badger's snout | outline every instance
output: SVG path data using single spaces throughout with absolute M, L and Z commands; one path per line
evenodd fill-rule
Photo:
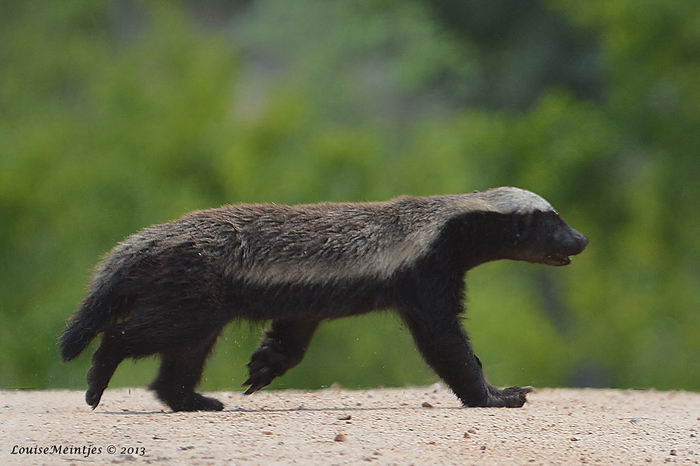
M 570 256 L 579 254 L 584 251 L 589 241 L 587 237 L 574 229 L 568 227 L 555 233 L 554 238 L 555 251 L 547 255 L 544 262 L 549 265 L 561 266 L 570 264 L 571 260 Z
M 569 229 L 565 238 L 561 242 L 562 247 L 562 251 L 568 255 L 575 255 L 579 254 L 584 251 L 589 241 L 587 237 L 574 229 Z

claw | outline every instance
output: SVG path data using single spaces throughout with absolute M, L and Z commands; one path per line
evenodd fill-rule
M 250 385 L 244 393 L 245 395 L 249 395 L 270 384 L 270 382 L 274 379 L 275 375 L 269 368 L 263 368 L 250 375 L 250 377 L 243 384 L 243 386 Z
M 530 386 L 526 386 L 522 387 L 518 386 L 510 386 L 512 387 L 508 387 L 503 390 L 505 392 L 514 392 L 521 393 L 525 394 L 533 392 L 535 390 L 534 387 Z
M 90 406 L 93 411 L 99 405 L 102 395 L 102 391 L 97 392 L 92 390 L 88 390 L 85 395 L 86 403 Z
M 244 395 L 250 395 L 263 388 L 268 385 L 270 384 L 268 383 L 256 383 L 258 384 L 251 385 L 244 393 Z

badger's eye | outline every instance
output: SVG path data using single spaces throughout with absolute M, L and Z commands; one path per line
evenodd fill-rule
M 516 224 L 515 233 L 515 238 L 516 242 L 520 241 L 527 233 L 530 229 L 533 223 L 533 214 L 525 214 L 527 215 L 522 215 L 518 217 Z
M 522 235 L 523 234 L 527 232 L 532 226 L 534 221 L 534 215 L 532 214 L 522 215 L 519 227 L 519 231 L 518 233 Z

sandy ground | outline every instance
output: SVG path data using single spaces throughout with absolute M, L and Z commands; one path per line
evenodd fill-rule
M 227 392 L 214 394 L 227 405 L 223 412 L 173 413 L 167 411 L 144 389 L 108 390 L 96 412 L 84 405 L 82 391 L 42 391 L 0 392 L 0 464 L 207 464 L 460 464 L 654 464 L 669 463 L 698 464 L 700 460 L 700 393 L 617 390 L 539 390 L 529 396 L 529 403 L 522 409 L 463 409 L 446 388 L 439 385 L 421 388 L 349 391 L 332 388 L 320 391 L 264 391 L 249 397 Z

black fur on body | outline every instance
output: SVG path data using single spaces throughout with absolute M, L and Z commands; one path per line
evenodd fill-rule
M 280 205 L 232 205 L 191 213 L 178 220 L 146 228 L 120 242 L 99 265 L 88 294 L 59 339 L 63 360 L 73 360 L 99 332 L 103 337 L 88 375 L 87 403 L 95 409 L 117 366 L 124 359 L 161 354 L 160 372 L 150 388 L 174 411 L 221 410 L 222 402 L 195 393 L 206 359 L 223 327 L 234 318 L 273 322 L 250 362 L 247 395 L 257 391 L 300 362 L 318 325 L 323 321 L 388 308 L 395 309 L 410 330 L 423 357 L 466 406 L 521 407 L 530 388 L 512 387 L 500 390 L 488 384 L 459 319 L 464 309 L 464 272 L 478 265 L 501 258 L 554 265 L 565 265 L 586 247 L 587 239 L 566 224 L 545 200 L 530 191 L 507 187 L 472 194 L 398 198 L 388 202 L 366 203 L 330 203 L 292 206 Z

